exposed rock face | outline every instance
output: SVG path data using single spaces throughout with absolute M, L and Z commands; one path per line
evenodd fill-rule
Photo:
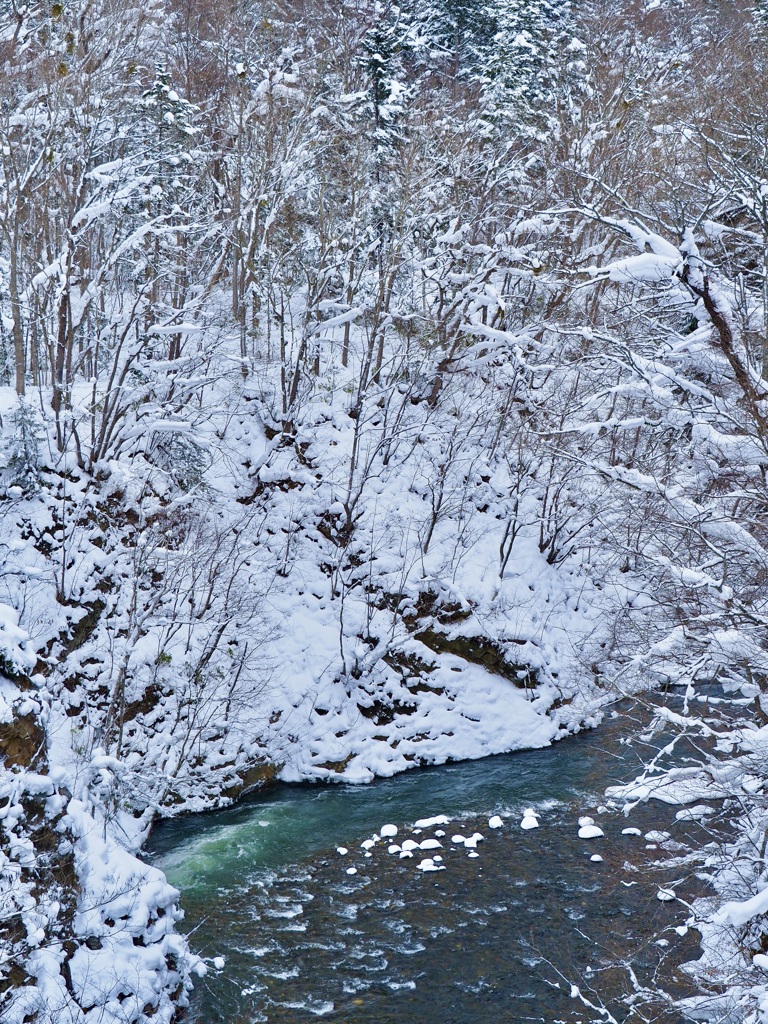
M 10 721 L 0 724 L 0 754 L 6 767 L 15 766 L 26 768 L 40 767 L 46 764 L 45 743 L 45 733 L 40 723 L 38 715 L 34 713 L 31 701 L 24 701 L 25 710 L 15 715 Z

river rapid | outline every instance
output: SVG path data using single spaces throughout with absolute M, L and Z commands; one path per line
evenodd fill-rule
M 698 956 L 696 932 L 684 929 L 690 901 L 709 892 L 700 864 L 683 853 L 713 840 L 698 822 L 675 819 L 676 808 L 653 804 L 638 807 L 626 818 L 620 808 L 603 806 L 605 787 L 633 779 L 650 749 L 635 737 L 649 721 L 648 708 L 624 701 L 597 730 L 562 741 L 551 748 L 414 771 L 366 786 L 277 786 L 228 810 L 161 823 L 152 836 L 148 856 L 181 891 L 192 947 L 209 961 L 209 973 L 199 982 L 188 1019 L 193 1024 L 297 1023 L 315 1020 L 384 1024 L 405 1019 L 431 1024 L 604 1021 L 606 1008 L 620 1022 L 631 1016 L 625 997 L 638 985 L 682 996 L 696 991 L 682 965 Z M 662 1000 L 648 1009 L 647 1020 L 686 1020 Z M 589 814 L 605 835 L 589 840 L 578 838 L 579 818 Z M 428 846 L 409 857 L 388 850 L 408 840 Z M 520 828 L 525 809 L 536 809 L 538 828 Z M 397 826 L 396 837 L 377 839 L 384 824 Z M 451 820 L 416 827 L 418 820 L 443 815 Z M 659 889 L 671 888 L 676 898 L 658 899 Z M 501 827 L 488 827 L 492 815 L 501 815 Z M 436 871 L 418 868 L 429 857 Z M 475 845 L 452 840 L 477 836 Z

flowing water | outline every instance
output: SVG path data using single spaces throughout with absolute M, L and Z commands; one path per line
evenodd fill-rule
M 692 989 L 680 964 L 697 956 L 696 933 L 677 934 L 688 913 L 683 903 L 707 891 L 696 864 L 670 860 L 675 845 L 707 842 L 699 824 L 675 821 L 675 809 L 652 805 L 635 809 L 628 820 L 616 809 L 598 810 L 605 787 L 635 777 L 648 748 L 627 742 L 633 716 L 647 722 L 647 712 L 626 705 L 598 730 L 559 743 L 552 748 L 416 771 L 367 786 L 278 786 L 229 810 L 162 823 L 152 835 L 150 857 L 180 889 L 193 948 L 206 958 L 225 957 L 198 985 L 189 1017 L 196 1024 L 235 1024 L 260 1021 L 291 1024 L 317 1019 L 352 1024 L 382 1024 L 407 1019 L 424 1024 L 446 1024 L 589 1021 L 606 1019 L 571 992 L 574 984 L 595 1007 L 605 1005 L 622 1022 L 630 1013 L 621 999 L 631 990 L 628 958 L 639 982 L 680 996 Z M 401 859 L 388 845 L 434 838 L 442 845 Z M 606 835 L 589 841 L 577 838 L 579 816 L 591 813 Z M 361 848 L 387 822 L 398 826 L 398 836 Z M 671 839 L 621 834 L 627 826 L 670 832 Z M 526 807 L 537 808 L 539 828 L 522 831 L 519 823 Z M 649 1010 L 649 1020 L 682 1021 L 673 1009 Z M 414 829 L 415 820 L 445 814 L 451 822 Z M 452 840 L 452 836 L 483 835 L 473 849 Z M 678 899 L 660 902 L 659 886 L 672 885 Z M 418 870 L 423 858 L 436 856 L 435 871 Z M 502 814 L 502 828 L 488 828 L 490 814 Z

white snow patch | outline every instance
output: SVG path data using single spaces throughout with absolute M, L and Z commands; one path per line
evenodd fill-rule
M 425 872 L 445 870 L 444 866 L 435 864 L 434 860 L 431 858 L 424 858 L 417 866 L 418 870 Z
M 538 818 L 536 813 L 533 809 L 529 808 L 524 811 L 524 816 L 519 826 L 524 830 L 529 830 L 540 827 L 539 826 Z
M 434 817 L 417 820 L 414 824 L 414 828 L 419 828 L 423 829 L 438 825 L 442 825 L 450 823 L 450 818 L 444 815 L 439 815 Z
M 427 850 L 438 849 L 442 848 L 442 844 L 436 839 L 426 839 L 419 844 L 419 848 L 422 850 Z

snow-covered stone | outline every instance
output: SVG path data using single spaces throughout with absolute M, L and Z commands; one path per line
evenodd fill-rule
M 539 827 L 539 823 L 537 814 L 533 809 L 529 808 L 524 811 L 524 815 L 520 825 L 523 830 L 531 830 Z
M 445 870 L 444 866 L 436 864 L 432 858 L 425 858 L 417 865 L 417 869 L 426 872 Z

